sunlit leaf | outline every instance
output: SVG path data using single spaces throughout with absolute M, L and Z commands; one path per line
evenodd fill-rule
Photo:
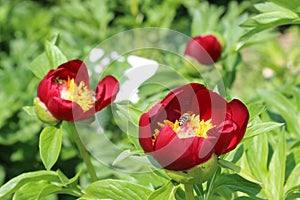
M 161 199 L 170 200 L 175 200 L 175 195 L 176 191 L 179 186 L 179 185 L 176 186 L 170 181 L 168 182 L 160 188 L 154 191 L 148 196 L 147 200 L 163 200 Z
M 250 139 L 260 134 L 263 134 L 278 128 L 284 125 L 285 124 L 274 122 L 264 122 L 256 124 L 255 124 L 247 128 L 247 130 L 244 138 L 243 139 L 245 140 Z
M 62 189 L 60 187 L 53 185 L 46 181 L 42 180 L 41 181 L 31 182 L 27 183 L 18 190 L 16 192 L 13 197 L 14 200 L 37 199 L 35 200 L 37 200 L 48 195 L 52 193 L 57 192 Z
M 35 109 L 34 111 L 34 106 L 24 106 L 23 109 L 29 116 L 36 116 Z
M 117 200 L 121 199 L 126 200 L 142 200 L 147 199 L 148 196 L 151 192 L 151 190 L 143 186 L 126 181 L 121 180 L 105 179 L 107 180 L 103 180 L 95 182 L 89 185 L 85 190 L 85 194 L 80 198 L 79 197 L 80 200 L 101 199 L 108 199 Z
M 285 196 L 288 196 L 290 193 L 297 192 L 300 190 L 300 175 L 299 177 L 300 171 L 300 163 L 298 163 L 289 176 L 284 187 L 284 192 Z
M 245 141 L 244 144 L 247 161 L 250 169 L 253 175 L 259 179 L 261 181 L 263 181 L 268 171 L 267 169 L 268 153 L 268 144 L 267 135 L 265 134 L 261 134 L 256 137 L 254 137 L 250 140 Z
M 252 120 L 258 116 L 263 112 L 266 110 L 265 106 L 261 104 L 256 103 L 254 104 L 250 104 L 246 107 L 248 107 L 248 112 L 249 110 L 250 117 L 249 121 L 251 122 Z
M 42 54 L 38 56 L 33 60 L 29 66 L 29 68 L 36 77 L 40 79 L 43 79 L 44 77 L 51 68 L 49 63 L 48 60 L 46 53 L 42 53 Z
M 48 41 L 46 41 L 45 44 L 46 54 L 50 64 L 51 69 L 55 69 L 61 64 L 62 64 L 67 61 L 67 59 L 57 46 L 56 46 L 52 43 Z
M 51 168 L 56 162 L 59 156 L 61 148 L 62 142 L 62 132 L 61 128 L 57 128 L 52 126 L 47 126 L 49 127 L 44 128 L 40 135 L 39 143 L 40 155 L 44 165 L 47 170 L 50 170 Z
M 300 134 L 300 125 L 298 116 L 295 112 L 295 106 L 284 96 L 280 93 L 276 91 L 273 91 L 259 90 L 258 93 L 262 99 L 266 102 L 269 107 L 277 113 L 281 115 L 286 121 L 287 125 L 287 129 L 296 134 Z
M 258 184 L 262 184 L 261 182 L 251 175 L 251 173 L 247 171 L 242 169 L 242 168 L 237 165 L 234 164 L 234 163 L 221 159 L 219 159 L 218 162 L 221 166 L 232 170 L 245 179 L 254 183 Z
M 43 180 L 51 182 L 60 182 L 60 180 L 56 172 L 50 171 L 38 171 L 34 172 L 30 172 L 22 174 L 10 180 L 2 186 L 0 188 L 0 198 L 3 198 L 8 196 L 16 191 L 24 185 L 30 182 Z
M 290 1 L 282 0 L 270 0 L 270 1 L 275 3 L 281 6 L 289 9 L 292 10 L 299 12 L 300 10 L 300 1 L 296 0 L 288 0 Z
M 283 132 L 279 132 L 279 137 L 275 147 L 272 148 L 274 148 L 274 152 L 269 165 L 269 173 L 266 182 L 267 186 L 268 184 L 268 188 L 266 191 L 267 194 L 270 199 L 282 199 L 283 194 L 283 190 L 286 165 L 285 167 L 286 159 L 286 143 L 285 132 L 281 131 Z

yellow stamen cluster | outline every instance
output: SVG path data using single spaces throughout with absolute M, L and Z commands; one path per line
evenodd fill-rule
M 163 123 L 158 122 L 158 125 L 162 128 L 167 125 L 169 126 L 177 133 L 178 137 L 182 138 L 195 137 L 200 137 L 207 138 L 207 132 L 212 128 L 214 128 L 214 124 L 213 126 L 210 119 L 206 121 L 202 120 L 201 121 L 199 115 L 192 114 L 187 122 L 186 122 L 181 126 L 179 126 L 179 121 L 177 120 L 176 119 L 174 123 L 168 120 L 164 120 Z M 154 145 L 156 139 L 160 132 L 157 128 L 155 132 L 152 137 L 152 144 Z
M 93 96 L 93 92 L 88 89 L 88 88 L 82 80 L 79 85 L 76 84 L 73 78 L 71 80 L 69 76 L 67 81 L 64 80 L 62 85 L 61 96 L 62 99 L 69 100 L 73 102 L 76 102 L 82 108 L 84 112 L 89 110 L 89 109 L 93 107 L 94 103 Z

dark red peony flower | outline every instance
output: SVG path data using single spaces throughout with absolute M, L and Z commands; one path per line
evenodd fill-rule
M 94 114 L 108 105 L 114 100 L 119 89 L 119 82 L 112 76 L 106 76 L 99 82 L 95 90 L 90 90 L 88 72 L 84 63 L 79 60 L 71 60 L 61 65 L 55 70 L 50 70 L 47 74 L 41 81 L 38 87 L 37 95 L 40 101 L 44 104 L 46 108 L 53 116 L 55 118 L 59 120 L 72 121 L 87 118 L 93 116 Z
M 215 36 L 211 35 L 205 35 L 203 36 L 197 36 L 191 39 L 187 44 L 184 54 L 191 57 L 195 59 L 200 63 L 204 65 L 211 65 L 218 60 L 221 55 L 222 49 L 222 47 L 220 43 Z
M 242 139 L 244 135 L 249 118 L 249 114 L 245 105 L 240 101 L 235 99 L 228 103 L 218 94 L 207 89 L 202 84 L 192 83 L 177 88 L 172 91 L 161 101 L 157 103 L 147 112 L 141 116 L 139 124 L 139 141 L 145 152 L 153 156 L 157 160 L 160 165 L 166 169 L 177 171 L 187 170 L 205 162 L 211 158 L 212 154 L 220 155 L 233 150 Z

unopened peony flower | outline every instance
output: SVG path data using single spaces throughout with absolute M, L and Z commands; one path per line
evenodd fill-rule
M 211 35 L 205 35 L 203 36 L 198 36 L 194 37 L 188 42 L 186 46 L 185 52 L 184 54 L 191 57 L 195 59 L 200 63 L 204 65 L 211 65 L 219 59 L 221 55 L 222 49 L 222 47 L 220 43 L 215 36 Z
M 60 120 L 71 121 L 78 120 L 90 117 L 108 105 L 114 100 L 119 89 L 119 82 L 112 76 L 106 76 L 99 82 L 95 90 L 91 90 L 89 84 L 89 78 L 87 69 L 84 63 L 79 60 L 71 60 L 61 65 L 55 70 L 50 70 L 44 78 L 40 82 L 37 93 L 38 98 L 34 102 L 39 104 L 38 108 L 44 107 L 45 111 L 41 113 L 49 113 L 53 119 Z M 38 110 L 37 114 L 42 120 L 47 121 L 49 119 L 39 115 L 41 109 L 35 109 Z
M 141 146 L 145 152 L 153 156 L 156 161 L 164 168 L 169 170 L 178 171 L 188 170 L 207 161 L 213 156 L 218 156 L 234 149 L 243 138 L 249 118 L 249 114 L 245 105 L 240 101 L 235 99 L 228 103 L 218 94 L 207 89 L 202 84 L 192 83 L 177 88 L 172 91 L 161 101 L 157 103 L 147 112 L 142 115 L 139 122 L 139 141 Z

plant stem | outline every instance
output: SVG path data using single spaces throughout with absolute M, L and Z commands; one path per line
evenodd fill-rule
M 87 168 L 88 172 L 90 175 L 91 179 L 93 182 L 98 180 L 96 173 L 96 172 L 93 165 L 92 164 L 89 154 L 82 141 L 79 135 L 74 123 L 68 123 L 70 130 L 71 133 L 79 151 L 82 158 Z
M 184 184 L 184 188 L 185 192 L 186 200 L 194 200 L 193 187 L 193 185 L 191 184 Z

